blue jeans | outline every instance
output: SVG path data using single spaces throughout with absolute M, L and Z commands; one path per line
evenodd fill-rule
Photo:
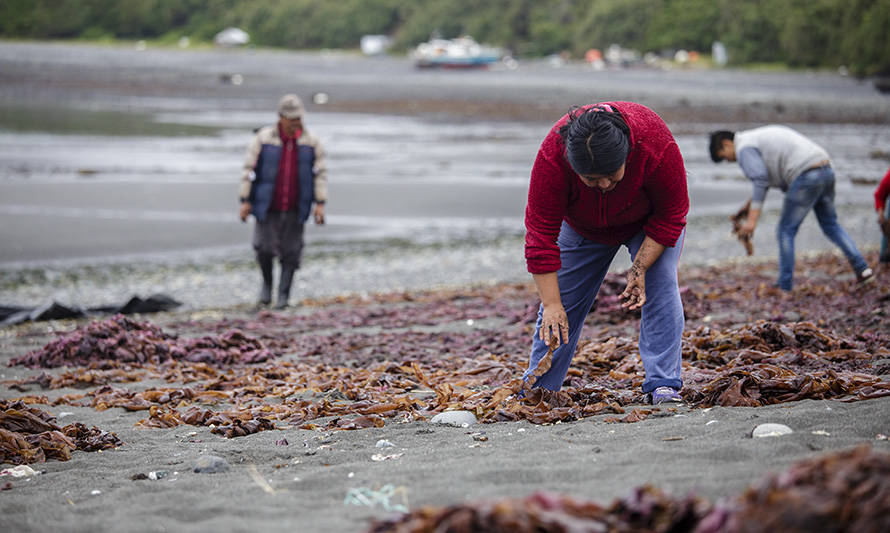
M 685 234 L 684 230 L 674 247 L 666 249 L 645 274 L 646 301 L 642 309 L 639 349 L 646 375 L 642 387 L 643 393 L 648 393 L 661 385 L 681 389 L 681 342 L 684 325 L 684 313 L 677 280 L 677 268 Z M 582 327 L 610 265 L 621 245 L 607 245 L 589 241 L 563 222 L 558 240 L 562 265 L 558 273 L 561 300 L 569 321 L 569 341 L 560 345 L 554 352 L 551 367 L 537 381 L 535 386 L 551 390 L 560 390 L 579 341 Z M 548 346 L 539 338 L 543 309 L 543 305 L 539 309 L 528 369 L 523 377 L 531 374 L 548 351 Z M 640 232 L 624 244 L 634 259 L 646 235 Z
M 782 213 L 777 229 L 779 249 L 779 275 L 778 284 L 781 289 L 790 291 L 792 287 L 793 273 L 795 260 L 794 239 L 802 222 L 810 210 L 814 211 L 821 229 L 827 238 L 842 250 L 854 271 L 858 273 L 867 268 L 867 264 L 855 244 L 843 228 L 839 225 L 834 204 L 835 192 L 835 176 L 832 167 L 827 165 L 804 172 L 793 181 L 785 195 Z

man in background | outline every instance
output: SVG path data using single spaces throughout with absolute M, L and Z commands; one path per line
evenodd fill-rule
M 262 284 L 258 301 L 261 306 L 269 305 L 272 299 L 274 258 L 278 256 L 281 267 L 275 308 L 281 309 L 287 307 L 293 276 L 300 266 L 303 245 L 304 224 L 312 213 L 316 224 L 324 224 L 324 206 L 327 196 L 325 153 L 318 139 L 305 129 L 303 122 L 304 106 L 296 94 L 288 94 L 279 99 L 277 124 L 260 128 L 248 146 L 240 186 L 240 219 L 245 222 L 250 214 L 254 215 L 256 222 L 253 238 L 253 245 L 262 276 Z
M 794 241 L 800 225 L 810 210 L 814 211 L 821 229 L 827 238 L 842 250 L 860 283 L 872 278 L 873 274 L 855 244 L 838 222 L 834 203 L 835 193 L 835 177 L 828 154 L 823 148 L 793 129 L 778 125 L 770 125 L 737 132 L 723 130 L 710 133 L 710 156 L 715 163 L 724 160 L 739 163 L 745 175 L 754 184 L 747 219 L 736 232 L 740 238 L 753 236 L 766 194 L 770 187 L 778 187 L 786 194 L 777 230 L 779 249 L 779 275 L 777 286 L 785 291 L 791 291 L 795 258 Z

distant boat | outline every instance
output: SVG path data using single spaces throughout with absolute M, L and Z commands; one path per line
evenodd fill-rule
M 491 64 L 499 61 L 503 55 L 500 49 L 481 45 L 469 36 L 464 36 L 454 39 L 432 39 L 417 46 L 414 53 L 417 68 L 449 68 L 453 69 L 486 68 Z

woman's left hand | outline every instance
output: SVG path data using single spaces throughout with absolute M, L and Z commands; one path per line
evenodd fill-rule
M 645 278 L 645 272 L 635 264 L 628 270 L 627 277 L 627 285 L 625 290 L 619 297 L 624 300 L 622 304 L 622 308 L 633 310 L 639 309 L 646 303 Z

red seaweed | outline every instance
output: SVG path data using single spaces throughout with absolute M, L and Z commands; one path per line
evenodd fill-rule
M 50 459 L 69 461 L 72 451 L 77 450 L 89 452 L 115 448 L 123 444 L 114 433 L 105 432 L 95 427 L 89 428 L 79 423 L 72 424 L 62 427 L 56 425 L 54 417 L 42 410 L 28 406 L 21 401 L 11 402 L 0 400 L 0 463 L 25 464 L 44 462 Z
M 600 414 L 622 415 L 608 421 L 634 422 L 663 412 L 658 408 L 634 411 L 631 406 L 646 400 L 640 390 L 644 374 L 637 347 L 638 313 L 619 312 L 610 300 L 623 286 L 623 276 L 608 274 L 597 309 L 587 317 L 585 331 L 561 391 L 549 393 L 522 383 L 538 303 L 531 284 L 341 298 L 326 302 L 307 302 L 299 314 L 262 312 L 252 317 L 176 323 L 177 334 L 166 333 L 158 326 L 121 317 L 85 325 L 14 362 L 36 366 L 83 365 L 70 370 L 6 383 L 16 389 L 74 387 L 87 389 L 86 394 L 66 394 L 52 403 L 148 411 L 140 427 L 211 426 L 224 436 L 239 436 L 274 427 L 317 427 L 347 429 L 376 426 L 394 420 L 425 420 L 445 410 L 470 410 L 484 423 L 519 420 L 542 424 L 574 420 Z M 681 270 L 687 326 L 683 339 L 683 398 L 690 406 L 756 406 L 807 399 L 859 400 L 890 395 L 890 385 L 879 376 L 890 372 L 890 319 L 886 310 L 890 295 L 879 281 L 870 287 L 804 283 L 790 296 L 770 286 L 772 274 L 763 272 L 762 264 L 730 265 Z M 844 266 L 832 255 L 801 259 L 800 264 L 812 277 L 836 277 Z M 134 383 L 147 378 L 163 379 L 170 386 L 128 390 L 115 384 Z M 45 397 L 27 396 L 28 401 L 47 403 Z M 381 330 L 372 332 L 354 327 L 375 325 Z M 487 318 L 484 328 L 467 322 Z

